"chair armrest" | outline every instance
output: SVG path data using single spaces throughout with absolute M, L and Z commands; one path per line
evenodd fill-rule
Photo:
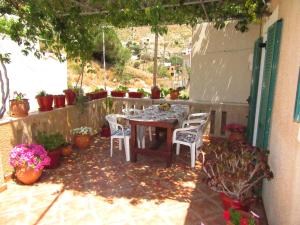
M 183 121 L 182 126 L 183 129 L 186 125 L 195 124 L 199 124 L 200 125 L 204 123 L 206 121 L 202 119 L 189 119 L 191 120 L 187 120 Z
M 188 121 L 189 120 L 193 117 L 202 117 L 207 118 L 209 115 L 209 113 L 192 113 L 194 114 L 190 114 L 188 117 Z

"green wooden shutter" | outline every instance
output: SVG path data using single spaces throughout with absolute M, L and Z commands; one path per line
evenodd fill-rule
M 294 121 L 299 123 L 300 121 L 300 71 L 299 69 L 298 82 L 296 97 L 295 105 L 294 114 Z
M 266 50 L 265 59 L 262 89 L 260 108 L 258 127 L 257 140 L 257 147 L 268 148 L 269 140 L 269 136 L 271 123 L 271 119 L 273 104 L 277 71 L 278 62 L 279 56 L 280 44 L 282 25 L 282 20 L 279 20 L 268 29 Z
M 252 74 L 251 87 L 250 91 L 249 106 L 248 120 L 247 127 L 247 138 L 248 142 L 252 144 L 254 127 L 255 118 L 256 110 L 257 97 L 259 78 L 260 69 L 261 57 L 261 49 L 260 44 L 262 43 L 262 39 L 261 37 L 256 40 L 254 47 L 253 61 Z

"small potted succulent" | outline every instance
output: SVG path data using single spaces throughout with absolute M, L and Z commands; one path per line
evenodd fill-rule
M 61 133 L 48 134 L 45 132 L 38 132 L 38 134 L 36 138 L 37 143 L 43 145 L 47 152 L 50 159 L 50 163 L 48 167 L 47 168 L 53 169 L 58 167 L 60 165 L 61 153 L 61 147 L 65 142 L 64 138 Z
M 125 97 L 126 93 L 128 92 L 128 88 L 125 86 L 120 85 L 120 86 L 115 89 L 116 90 L 111 91 L 111 96 L 114 97 Z
M 178 99 L 179 95 L 179 90 L 177 89 L 170 88 L 170 98 L 171 100 L 175 100 Z
M 55 108 L 60 108 L 65 107 L 65 95 L 55 95 L 53 96 L 54 100 L 54 104 Z
M 61 152 L 62 156 L 65 156 L 66 157 L 71 155 L 72 153 L 73 152 L 71 143 L 67 142 L 64 142 L 61 146 Z
M 75 105 L 76 101 L 76 94 L 74 90 L 75 89 L 70 88 L 63 91 L 65 93 L 65 97 L 67 102 L 67 105 Z
M 225 126 L 225 130 L 229 131 L 230 133 L 228 140 L 232 142 L 236 141 L 243 142 L 245 141 L 244 132 L 245 134 L 246 127 L 244 125 L 238 124 L 229 124 Z
M 158 87 L 159 86 L 153 86 L 151 89 L 151 98 L 154 99 L 160 99 L 161 91 Z
M 250 201 L 254 199 L 254 191 L 262 181 L 263 179 L 267 178 L 268 180 L 273 178 L 273 174 L 268 164 L 267 159 L 268 152 L 261 149 L 237 142 L 232 143 L 224 141 L 225 142 L 211 143 L 205 145 L 202 150 L 202 158 L 200 155 L 200 159 L 202 162 L 203 170 L 207 177 L 205 180 L 210 188 L 215 191 L 219 192 L 225 209 L 231 208 L 247 210 L 249 205 Z
M 73 135 L 73 139 L 75 146 L 79 148 L 80 149 L 85 149 L 89 147 L 91 143 L 92 139 L 92 128 L 83 126 L 82 127 L 76 128 L 71 131 L 72 135 Z
M 36 97 L 37 101 L 39 105 L 39 111 L 50 111 L 54 108 L 52 106 L 53 104 L 53 95 L 50 95 L 48 94 L 43 90 L 39 92 Z
M 223 213 L 223 216 L 226 222 L 226 225 L 259 225 L 259 217 L 255 214 L 253 213 L 249 213 L 241 210 L 236 210 L 231 208 L 229 210 L 225 210 Z
M 16 146 L 11 150 L 10 155 L 9 161 L 11 166 L 15 168 L 15 175 L 17 179 L 21 182 L 25 184 L 32 184 L 36 182 L 40 177 L 45 166 L 50 165 L 50 159 L 48 156 L 46 151 L 43 146 L 35 144 L 21 144 Z
M 28 116 L 28 113 L 30 108 L 28 99 L 25 99 L 24 96 L 26 95 L 20 92 L 14 92 L 14 99 L 10 100 L 10 116 L 15 117 L 23 117 Z

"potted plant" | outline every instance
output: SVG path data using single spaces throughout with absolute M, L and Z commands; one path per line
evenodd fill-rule
M 102 88 L 99 88 L 97 87 L 94 92 L 96 93 L 96 99 L 106 98 L 107 96 L 107 91 Z
M 38 134 L 36 138 L 37 143 L 43 145 L 47 152 L 50 159 L 50 163 L 48 167 L 47 168 L 53 169 L 58 167 L 60 165 L 61 153 L 61 147 L 65 142 L 64 138 L 61 133 L 48 134 L 45 132 L 38 132 Z
M 160 95 L 161 93 L 160 89 L 156 86 L 153 86 L 151 89 L 151 98 L 154 99 L 160 99 Z
M 120 85 L 120 86 L 115 89 L 116 90 L 111 91 L 111 96 L 116 97 L 125 97 L 126 93 L 128 92 L 128 88 L 125 86 Z
M 61 152 L 62 156 L 70 156 L 72 153 L 73 152 L 71 143 L 67 142 L 64 142 L 61 146 Z
M 244 132 L 245 134 L 246 127 L 244 125 L 238 124 L 229 124 L 225 126 L 225 130 L 229 131 L 230 133 L 228 140 L 232 142 L 236 141 L 243 142 L 245 141 Z
M 111 135 L 110 128 L 107 122 L 105 122 L 101 129 L 101 134 L 100 132 L 101 136 L 102 137 L 110 137 Z
M 53 101 L 53 95 L 51 95 L 47 94 L 44 90 L 42 91 L 41 91 L 37 94 L 36 98 L 39 105 L 39 111 L 50 111 L 54 108 L 52 107 Z
M 230 208 L 232 209 L 226 210 L 223 212 L 223 216 L 226 222 L 226 225 L 259 225 L 259 218 L 255 215 L 241 210 L 237 210 Z
M 233 143 L 230 143 L 226 142 L 210 143 L 204 146 L 202 150 L 202 157 L 199 158 L 202 162 L 204 172 L 207 176 L 206 181 L 209 187 L 213 190 L 219 192 L 225 209 L 231 208 L 247 210 L 248 205 L 246 203 L 253 199 L 253 191 L 260 183 L 264 178 L 271 179 L 273 175 L 267 162 L 267 158 L 268 152 L 261 149 L 237 142 Z
M 65 107 L 65 95 L 55 95 L 53 96 L 54 100 L 54 104 L 55 108 L 60 108 Z
M 151 94 L 143 89 L 144 88 L 139 88 L 138 87 L 137 92 L 139 92 L 143 93 L 143 97 L 149 97 Z
M 128 96 L 131 98 L 143 98 L 144 96 L 144 90 L 142 89 L 137 89 L 137 91 L 133 92 L 135 91 L 132 91 L 128 92 Z
M 84 127 L 81 127 L 73 129 L 71 133 L 73 134 L 73 139 L 75 146 L 79 148 L 80 149 L 85 149 L 89 147 L 92 140 L 92 135 L 91 137 L 92 131 L 93 130 L 89 127 L 88 127 L 82 126 Z
M 72 88 L 70 88 L 63 91 L 65 93 L 65 97 L 67 102 L 67 105 L 74 105 L 76 102 L 76 94 Z
M 166 98 L 168 94 L 169 96 L 170 93 L 170 89 L 168 88 L 162 87 L 160 91 L 161 96 L 162 98 Z
M 9 161 L 11 166 L 15 168 L 15 175 L 19 181 L 25 184 L 32 184 L 36 182 L 40 177 L 45 166 L 49 165 L 50 159 L 47 154 L 43 146 L 35 144 L 21 144 L 16 146 L 11 150 L 10 155 Z
M 25 99 L 24 96 L 26 95 L 20 92 L 14 92 L 14 99 L 10 100 L 10 116 L 15 117 L 23 117 L 28 116 L 28 113 L 30 108 L 28 99 Z
M 179 95 L 179 90 L 171 88 L 170 89 L 170 98 L 171 100 L 175 100 L 178 99 Z

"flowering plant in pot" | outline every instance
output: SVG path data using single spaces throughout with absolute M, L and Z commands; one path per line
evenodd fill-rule
M 28 99 L 25 99 L 25 94 L 24 94 L 20 92 L 14 92 L 14 99 L 10 100 L 10 116 L 15 117 L 23 117 L 28 116 L 28 113 L 30 108 Z
M 37 101 L 39 105 L 39 111 L 50 111 L 54 108 L 52 107 L 53 101 L 53 95 L 50 95 L 48 94 L 43 90 L 39 92 L 36 97 Z
M 128 92 L 128 88 L 125 86 L 119 85 L 121 86 L 118 86 L 115 90 L 111 91 L 111 96 L 116 97 L 125 97 L 126 93 Z
M 55 95 L 53 96 L 54 100 L 54 104 L 55 108 L 60 108 L 65 107 L 65 95 Z
M 50 163 L 48 167 L 48 168 L 52 169 L 56 168 L 60 165 L 61 153 L 61 147 L 65 142 L 64 138 L 61 133 L 48 134 L 45 132 L 38 132 L 38 134 L 36 137 L 36 139 L 37 143 L 43 145 L 47 152 L 48 152 L 48 156 L 50 157 Z
M 75 146 L 76 146 L 80 149 L 85 149 L 89 147 L 92 140 L 92 135 L 91 137 L 92 132 L 92 128 L 84 126 L 81 127 L 77 128 L 76 128 L 71 131 L 72 135 L 73 135 L 73 139 Z
M 50 159 L 47 154 L 43 146 L 35 144 L 21 144 L 16 146 L 11 150 L 9 160 L 10 164 L 15 170 L 15 174 L 18 180 L 25 184 L 32 184 L 36 182 L 40 177 L 45 166 L 50 165 Z
M 245 140 L 244 135 L 246 128 L 244 125 L 238 124 L 229 124 L 225 126 L 225 130 L 229 131 L 230 133 L 229 138 L 228 136 L 228 140 L 232 142 L 237 141 L 243 142 Z
M 203 170 L 207 177 L 205 180 L 210 188 L 215 191 L 219 192 L 225 209 L 231 208 L 247 210 L 248 205 L 246 203 L 253 198 L 253 191 L 261 182 L 264 178 L 273 179 L 273 174 L 268 164 L 267 160 L 268 152 L 261 149 L 237 142 L 231 143 L 225 142 L 211 143 L 204 146 L 202 150 L 200 159 L 202 162 Z
M 246 212 L 241 210 L 236 210 L 231 208 L 229 210 L 225 210 L 223 213 L 223 216 L 226 222 L 226 225 L 259 225 L 259 219 L 257 215 L 255 214 Z

